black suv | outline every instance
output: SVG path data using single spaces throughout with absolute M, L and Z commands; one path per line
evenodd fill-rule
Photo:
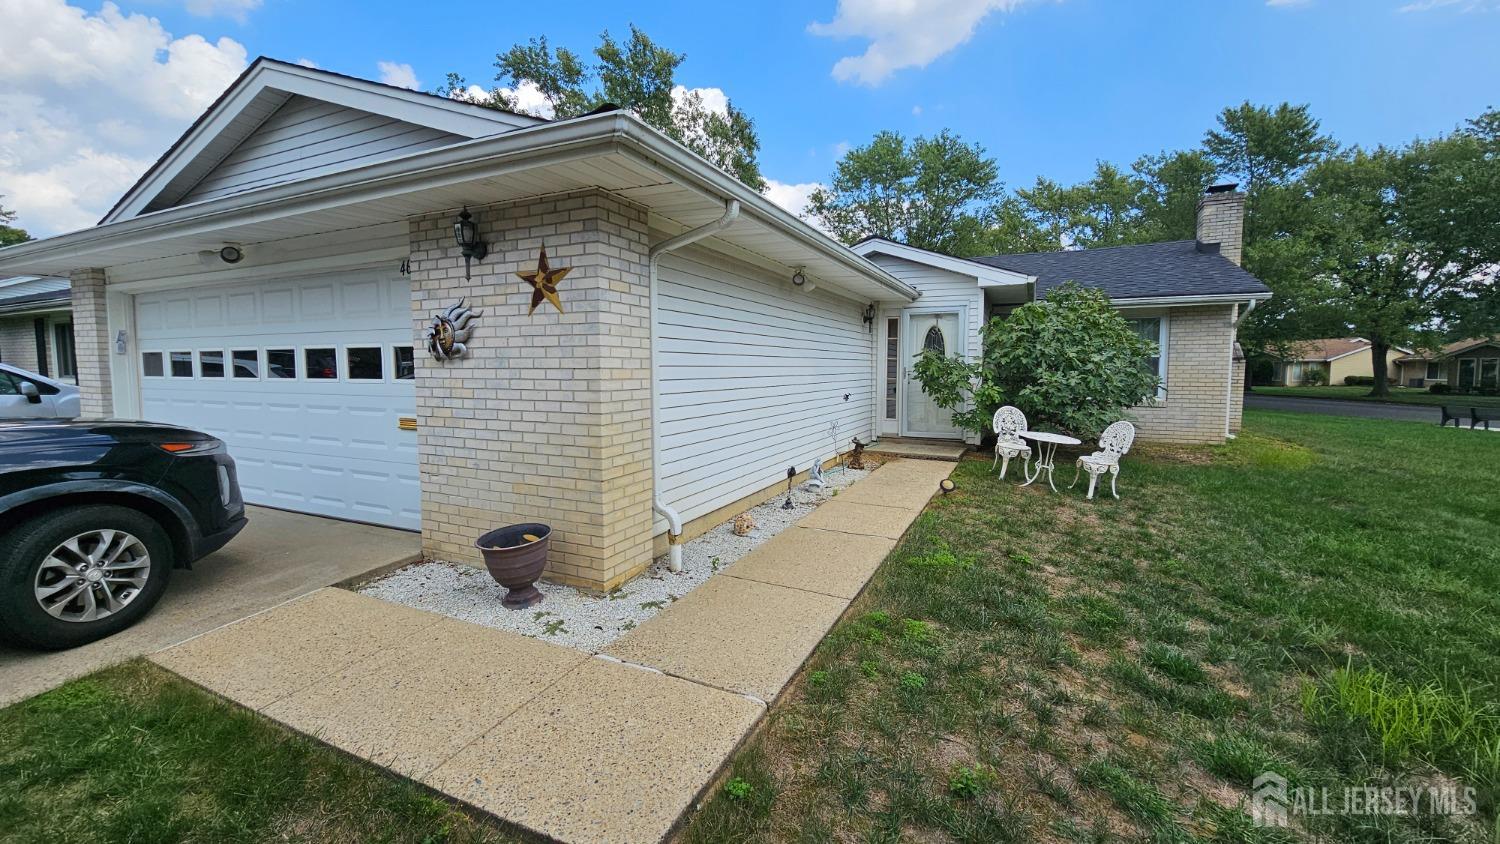
M 247 524 L 233 461 L 221 439 L 175 426 L 142 422 L 31 422 L 0 423 L 0 640 L 49 650 L 72 647 L 118 632 L 143 617 L 163 594 L 172 568 L 185 566 L 226 544 Z

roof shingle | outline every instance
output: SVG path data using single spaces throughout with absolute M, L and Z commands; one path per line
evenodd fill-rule
M 1111 299 L 1228 295 L 1266 295 L 1271 291 L 1253 275 L 1215 251 L 1200 251 L 1193 240 L 1079 250 L 997 255 L 970 259 L 992 266 L 1037 277 L 1036 294 L 1040 298 L 1053 288 L 1071 280 L 1084 286 L 1102 289 Z

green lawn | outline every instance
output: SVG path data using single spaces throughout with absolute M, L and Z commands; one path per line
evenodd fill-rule
M 0 842 L 212 842 L 316 841 L 321 842 L 506 842 L 518 840 L 464 814 L 416 786 L 355 761 L 316 742 L 298 736 L 246 710 L 222 702 L 141 659 L 78 680 L 0 712 Z
M 1254 386 L 1251 392 L 1264 395 L 1369 401 L 1432 406 L 1444 405 L 1500 407 L 1500 396 L 1456 395 L 1452 394 L 1446 395 L 1433 394 L 1424 389 L 1401 387 L 1392 387 L 1387 398 L 1374 398 L 1369 395 L 1371 388 L 1367 386 L 1316 386 L 1294 387 Z
M 1500 679 L 1500 497 L 1489 493 L 1500 439 L 1430 425 L 1288 413 L 1248 412 L 1243 436 L 1221 449 L 1137 449 L 1125 462 L 1120 503 L 998 482 L 988 460 L 963 462 L 955 474 L 958 491 L 934 501 L 732 764 L 730 775 L 686 832 L 689 841 L 1290 841 L 1290 832 L 1253 827 L 1246 811 L 1251 779 L 1267 769 L 1314 788 L 1387 783 L 1475 786 L 1480 812 L 1467 816 L 1298 816 L 1299 834 L 1322 841 L 1500 841 L 1500 710 L 1492 683 Z

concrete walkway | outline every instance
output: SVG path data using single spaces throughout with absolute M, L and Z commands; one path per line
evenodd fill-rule
M 518 826 L 566 842 L 654 842 L 666 837 L 860 591 L 954 466 L 943 461 L 891 461 L 596 655 L 329 588 L 156 654 L 155 662 L 204 687 L 357 756 L 363 757 Z
M 317 589 L 388 566 L 420 559 L 420 538 L 415 533 L 251 506 L 248 527 L 227 546 L 195 563 L 192 569 L 172 572 L 166 593 L 151 613 L 127 630 L 81 647 L 59 652 L 37 652 L 0 645 L 0 707 L 37 694 L 74 678 L 124 660 L 151 653 Z

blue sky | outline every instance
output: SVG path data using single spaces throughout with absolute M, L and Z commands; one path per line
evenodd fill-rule
M 1141 154 L 1196 144 L 1222 107 L 1239 101 L 1308 103 L 1325 128 L 1345 143 L 1394 143 L 1447 130 L 1500 100 L 1500 0 L 1184 0 L 1175 3 L 1138 0 L 856 0 L 746 4 L 653 3 L 625 12 L 619 3 L 457 4 L 267 0 L 126 0 L 113 12 L 94 2 L 64 6 L 63 0 L 0 0 L 11 34 L 0 33 L 0 53 L 26 59 L 32 19 L 44 36 L 67 43 L 72 27 L 133 54 L 99 70 L 93 91 L 49 69 L 67 60 L 36 60 L 26 72 L 0 69 L 12 97 L 0 96 L 0 122 L 22 127 L 8 134 L 0 127 L 0 192 L 38 234 L 72 227 L 113 200 L 190 120 L 210 84 L 255 55 L 310 60 L 325 68 L 380 79 L 380 62 L 408 65 L 422 88 L 433 88 L 450 69 L 489 84 L 493 53 L 535 35 L 586 51 L 604 28 L 623 35 L 632 21 L 660 43 L 689 54 L 678 80 L 690 87 L 719 88 L 755 119 L 762 139 L 762 168 L 767 177 L 789 186 L 826 180 L 840 149 L 888 128 L 915 135 L 949 128 L 990 150 L 1010 186 L 1026 186 L 1039 174 L 1070 182 L 1087 176 L 1098 158 L 1126 163 Z M 154 98 L 113 118 L 125 127 L 99 133 L 96 119 L 66 115 L 102 99 L 109 85 L 131 86 L 114 98 Z M 93 155 L 51 162 L 35 141 L 51 131 Z M 112 51 L 96 48 L 78 62 L 102 62 Z M 138 73 L 129 62 L 152 63 Z

